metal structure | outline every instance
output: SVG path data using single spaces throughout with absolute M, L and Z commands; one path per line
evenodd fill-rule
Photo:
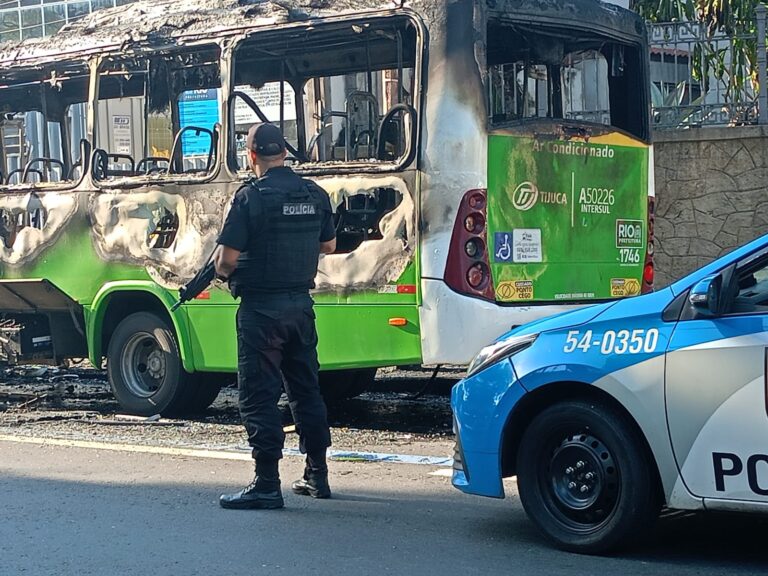
M 754 32 L 741 32 L 731 35 L 722 33 L 712 34 L 702 22 L 652 23 L 648 25 L 649 32 L 651 81 L 653 85 L 653 120 L 655 129 L 672 129 L 705 126 L 728 126 L 752 124 L 768 124 L 768 107 L 766 61 L 766 6 L 761 4 L 756 9 L 756 28 Z M 753 61 L 742 57 L 744 46 L 756 45 L 756 56 Z

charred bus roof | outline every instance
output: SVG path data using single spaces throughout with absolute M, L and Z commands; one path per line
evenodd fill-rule
M 99 10 L 74 23 L 65 26 L 53 36 L 14 43 L 0 44 L 0 69 L 41 65 L 61 60 L 62 55 L 78 57 L 115 52 L 124 52 L 204 40 L 214 36 L 236 35 L 247 29 L 310 21 L 318 19 L 393 9 L 395 4 L 381 0 L 301 0 L 288 2 L 263 0 L 141 0 L 116 8 Z
M 372 0 L 141 0 L 116 8 L 100 10 L 64 27 L 54 35 L 46 38 L 0 44 L 0 69 L 8 71 L 13 68 L 43 65 L 61 61 L 62 56 L 85 57 L 96 54 L 130 51 L 205 40 L 213 35 L 235 35 L 246 29 L 304 22 L 330 17 L 357 16 L 374 11 L 395 11 L 405 6 L 428 12 L 429 4 L 438 4 L 437 0 L 418 0 L 412 3 Z M 531 21 L 540 24 L 573 24 L 574 19 L 584 21 L 588 29 L 635 42 L 646 42 L 644 22 L 639 16 L 627 10 L 595 0 L 486 0 L 490 23 Z
M 518 23 L 531 22 L 539 25 L 566 26 L 575 32 L 579 29 L 577 22 L 584 22 L 585 29 L 630 42 L 643 45 L 647 43 L 647 34 L 644 20 L 638 14 L 615 5 L 593 0 L 487 0 L 489 21 L 493 23 Z

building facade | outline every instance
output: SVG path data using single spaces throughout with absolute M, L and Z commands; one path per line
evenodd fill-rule
M 130 3 L 134 0 L 0 0 L 0 42 L 15 42 L 23 39 L 43 37 L 55 33 L 68 22 L 74 21 L 97 9 L 117 6 Z

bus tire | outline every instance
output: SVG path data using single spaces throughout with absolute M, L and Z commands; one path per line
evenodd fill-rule
M 185 393 L 183 413 L 191 415 L 203 413 L 216 399 L 224 383 L 223 379 L 218 374 L 212 373 L 198 372 L 191 375 L 187 384 L 187 391 Z
M 372 388 L 376 378 L 377 368 L 362 368 L 359 369 L 321 371 L 319 377 L 321 392 L 326 402 L 334 402 L 355 397 Z
M 179 415 L 187 409 L 185 396 L 193 386 L 194 375 L 184 371 L 173 330 L 167 321 L 152 313 L 138 312 L 128 316 L 119 323 L 110 339 L 107 354 L 107 371 L 111 388 L 122 409 L 133 414 L 148 416 L 156 414 L 169 415 Z
M 546 409 L 533 419 L 522 437 L 517 456 L 517 477 L 519 496 L 527 515 L 554 544 L 565 550 L 578 553 L 597 554 L 646 535 L 659 510 L 655 479 L 648 454 L 637 432 L 618 411 L 608 405 L 584 400 L 563 401 Z

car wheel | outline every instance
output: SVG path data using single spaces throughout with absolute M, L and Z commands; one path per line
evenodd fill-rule
M 114 394 L 123 409 L 130 413 L 147 416 L 156 414 L 175 415 L 186 410 L 185 394 L 192 386 L 193 376 L 183 370 L 180 355 L 173 331 L 166 321 L 154 314 L 146 312 L 130 314 L 118 324 L 110 339 L 107 355 L 108 364 L 107 368 L 109 381 Z
M 535 417 L 523 435 L 517 457 L 517 477 L 520 499 L 527 514 L 557 546 L 569 551 L 583 553 L 602 553 L 632 538 L 642 537 L 658 514 L 659 506 L 651 464 L 636 431 L 617 410 L 600 403 L 585 401 L 568 401 L 551 406 Z

